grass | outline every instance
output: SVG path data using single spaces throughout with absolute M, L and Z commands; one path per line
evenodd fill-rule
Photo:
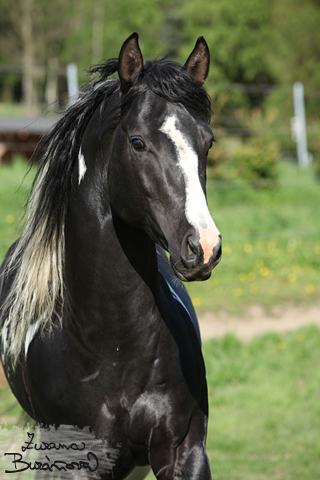
M 270 478 L 292 479 L 319 479 L 320 442 L 319 444 L 320 413 L 319 403 L 320 397 L 320 331 L 315 327 L 309 327 L 283 336 L 271 334 L 256 339 L 246 345 L 239 342 L 232 336 L 228 336 L 221 340 L 213 340 L 204 344 L 204 354 L 206 362 L 209 388 L 210 408 L 209 433 L 207 446 L 214 478 L 222 480 L 262 480 Z
M 31 174 L 22 182 L 28 170 L 27 163 L 22 159 L 17 158 L 16 161 L 9 165 L 4 165 L 0 166 L 0 261 L 1 263 L 9 247 L 17 238 L 19 234 L 19 230 L 20 220 L 23 214 L 22 207 L 24 201 L 31 186 L 32 176 Z
M 270 189 L 257 189 L 245 184 L 234 185 L 209 182 L 208 189 L 208 198 L 209 208 L 223 237 L 223 252 L 222 261 L 213 272 L 211 279 L 203 283 L 194 282 L 186 285 L 197 310 L 224 311 L 237 314 L 243 312 L 248 305 L 259 304 L 268 309 L 280 304 L 310 304 L 320 298 L 320 222 L 319 217 L 320 193 L 320 183 L 316 181 L 312 169 L 302 170 L 292 163 L 280 162 L 278 167 L 280 179 L 278 185 Z M 25 164 L 20 160 L 9 166 L 0 166 L 0 262 L 4 257 L 5 253 L 10 245 L 17 237 L 22 203 L 31 184 L 30 174 L 21 188 L 19 186 L 27 170 Z
M 20 104 L 16 103 L 9 103 L 1 102 L 0 105 L 0 116 L 11 117 L 25 117 L 32 116 L 37 113 L 36 111 L 32 111 L 32 112 L 28 111 L 25 107 Z
M 259 337 L 248 343 L 242 343 L 230 335 L 223 338 L 208 341 L 203 344 L 203 352 L 206 361 L 210 408 L 207 447 L 213 478 L 217 480 L 265 480 L 275 478 L 283 480 L 319 480 L 320 446 L 319 438 L 320 424 L 320 331 L 316 327 L 311 326 L 283 335 L 270 334 Z M 3 389 L 0 393 L 0 411 L 13 400 L 12 394 Z M 7 427 L 18 421 L 19 408 L 6 414 Z M 155 479 L 150 472 L 148 480 Z

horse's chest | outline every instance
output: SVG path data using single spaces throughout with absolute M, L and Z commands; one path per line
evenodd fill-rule
M 147 460 L 149 448 L 160 440 L 173 447 L 179 445 L 187 433 L 191 418 L 195 409 L 195 402 L 186 395 L 180 396 L 169 388 L 164 391 L 159 390 L 147 391 L 142 393 L 132 402 L 127 393 L 123 393 L 115 403 L 109 400 L 101 405 L 95 426 L 96 433 L 121 445 L 124 454 L 127 448 L 139 459 Z

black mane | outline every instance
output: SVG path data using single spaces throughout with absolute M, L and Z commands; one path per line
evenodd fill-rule
M 76 103 L 69 107 L 61 118 L 38 146 L 32 161 L 40 165 L 27 202 L 32 202 L 34 190 L 37 190 L 37 201 L 38 205 L 37 214 L 30 220 L 32 224 L 28 232 L 35 232 L 40 226 L 45 233 L 42 242 L 46 245 L 50 243 L 51 236 L 55 233 L 55 238 L 59 238 L 63 233 L 73 170 L 77 160 L 83 135 L 94 112 L 100 106 L 103 112 L 108 111 L 107 105 L 108 101 L 113 94 L 117 93 L 121 99 L 117 108 L 108 113 L 107 123 L 111 129 L 121 117 L 121 112 L 130 105 L 135 97 L 149 89 L 169 102 L 182 104 L 187 108 L 196 110 L 206 118 L 209 123 L 212 114 L 210 98 L 204 87 L 198 85 L 184 67 L 177 63 L 163 59 L 146 62 L 135 82 L 127 93 L 119 95 L 121 88 L 119 79 L 110 80 L 109 77 L 118 71 L 118 59 L 111 59 L 102 64 L 92 67 L 89 73 L 95 76 L 93 83 L 80 97 Z
M 164 58 L 146 62 L 134 84 L 130 89 L 123 97 L 121 105 L 131 103 L 133 98 L 147 90 L 150 89 L 156 94 L 164 98 L 171 103 L 179 103 L 188 108 L 194 109 L 204 116 L 209 123 L 212 115 L 211 104 L 211 100 L 204 87 L 199 86 L 186 69 L 176 62 L 168 61 Z M 113 74 L 118 71 L 118 59 L 112 59 L 103 64 L 93 66 L 89 72 L 92 74 L 99 74 L 95 84 L 99 84 L 105 81 Z M 120 82 L 118 79 L 118 84 L 120 88 Z

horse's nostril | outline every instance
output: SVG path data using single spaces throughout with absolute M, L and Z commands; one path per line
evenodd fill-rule
M 191 235 L 189 235 L 184 238 L 181 254 L 181 259 L 186 268 L 192 268 L 196 265 L 199 255 L 199 244 L 198 246 L 196 239 Z
M 187 247 L 189 256 L 192 256 L 197 255 L 198 248 L 197 247 L 195 240 L 192 236 L 189 236 L 187 240 Z
M 214 252 L 214 265 L 215 265 L 220 261 L 222 254 L 222 249 L 221 240 L 220 243 L 218 247 L 216 253 L 214 250 L 213 254 Z

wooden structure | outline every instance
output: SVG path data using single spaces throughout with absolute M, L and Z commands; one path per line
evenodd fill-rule
M 58 118 L 57 116 L 39 116 L 35 118 L 32 118 L 0 117 L 0 162 L 10 162 L 15 154 L 21 155 L 29 159 L 32 155 L 35 147 L 42 136 L 54 125 Z

